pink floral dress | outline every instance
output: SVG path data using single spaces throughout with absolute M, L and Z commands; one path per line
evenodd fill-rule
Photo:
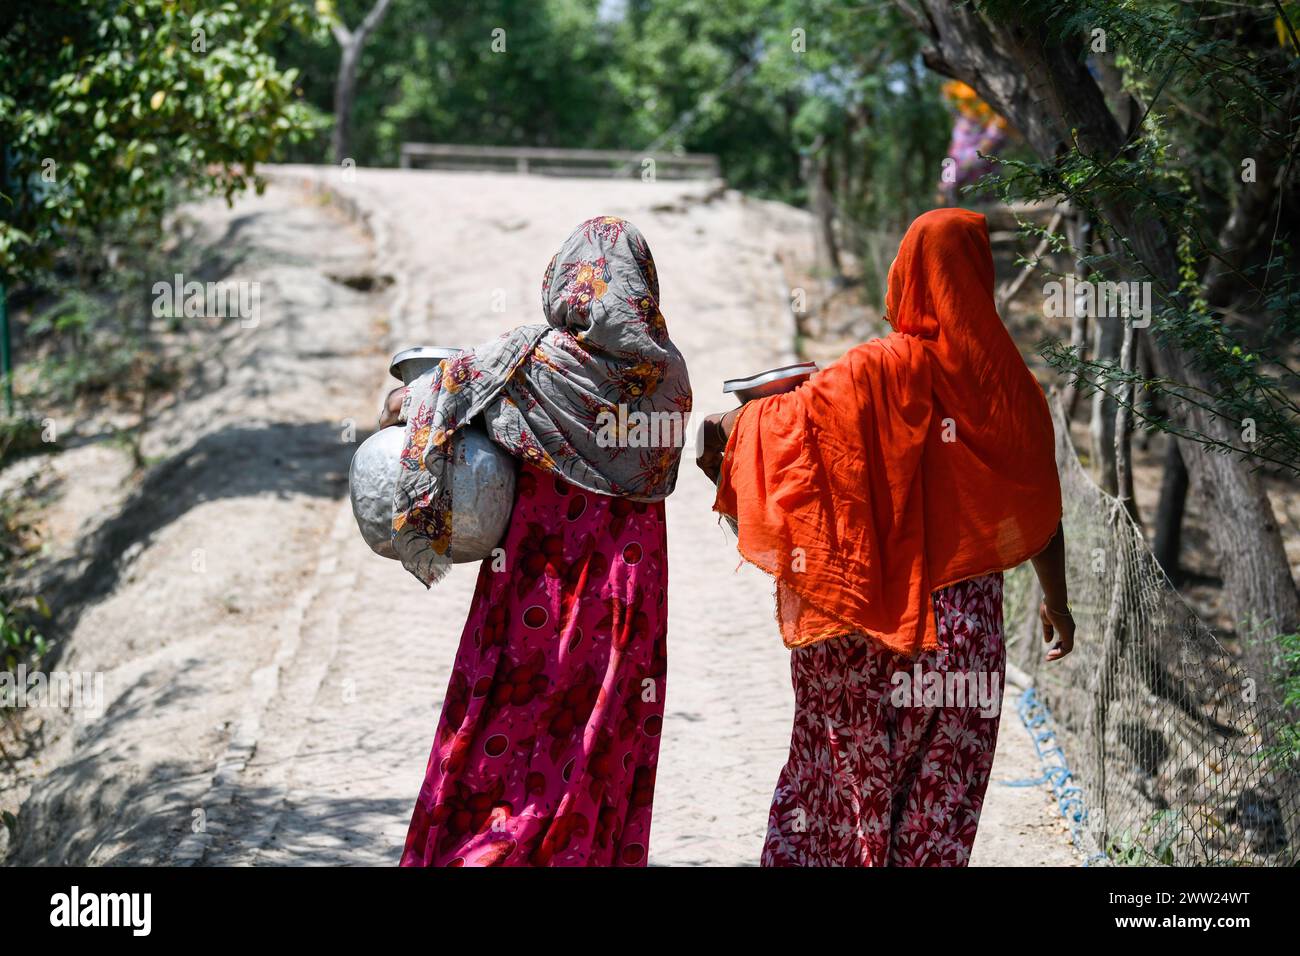
M 1002 575 L 997 573 L 958 583 L 933 594 L 940 647 L 910 660 L 859 634 L 823 641 L 791 651 L 796 710 L 790 754 L 775 791 L 762 858 L 763 866 L 964 866 L 968 862 L 991 769 L 998 730 L 1005 661 L 1002 625 Z
M 524 464 L 502 560 L 483 562 L 401 861 L 403 866 L 643 866 L 646 862 L 666 678 L 667 554 L 663 503 L 646 504 L 584 491 L 545 471 Z

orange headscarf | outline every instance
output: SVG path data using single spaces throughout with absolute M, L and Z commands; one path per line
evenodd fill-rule
M 726 450 L 714 510 L 737 517 L 740 554 L 778 580 L 778 615 L 785 645 L 795 647 L 850 633 L 865 633 L 909 656 L 938 643 L 930 592 L 962 580 L 1015 566 L 1045 548 L 1061 517 L 1060 487 L 1055 465 L 1053 427 L 1046 400 L 995 310 L 991 250 L 984 216 L 963 209 L 941 209 L 919 216 L 907 231 L 889 275 L 887 305 L 894 333 L 859 346 L 792 392 L 749 403 L 738 417 Z

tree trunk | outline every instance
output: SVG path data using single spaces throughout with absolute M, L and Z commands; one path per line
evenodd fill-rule
M 1213 307 L 1226 307 L 1240 287 L 1250 281 L 1240 272 L 1249 257 L 1269 234 L 1274 222 L 1274 212 L 1284 187 L 1291 163 L 1278 141 L 1289 136 L 1289 129 L 1277 128 L 1277 138 L 1267 138 L 1261 143 L 1253 182 L 1242 181 L 1231 212 L 1221 229 L 1218 238 L 1218 255 L 1210 260 L 1202 279 L 1206 301 Z M 1290 118 L 1298 92 L 1293 90 L 1282 113 Z
M 1115 429 L 1117 406 L 1115 399 L 1103 389 L 1098 389 L 1091 397 L 1090 437 L 1091 441 L 1091 462 L 1094 478 L 1107 494 L 1118 495 L 1115 448 Z M 1091 360 L 1116 364 L 1121 350 L 1123 326 L 1119 318 L 1098 316 L 1093 321 L 1094 339 Z
M 822 278 L 837 286 L 844 282 L 837 241 L 834 232 L 834 204 L 831 192 L 829 164 L 826 155 L 825 137 L 818 135 L 804 164 L 810 203 L 815 221 L 815 245 L 816 267 Z
M 1267 145 L 1264 149 L 1265 168 L 1261 172 L 1264 178 L 1254 183 L 1243 183 L 1235 204 L 1218 237 L 1218 244 L 1222 258 L 1211 259 L 1202 278 L 1205 300 L 1213 307 L 1225 307 L 1239 286 L 1242 277 L 1239 270 L 1250 251 L 1262 240 L 1269 222 L 1271 210 L 1282 184 L 1283 170 L 1275 149 Z M 1171 439 L 1167 446 L 1160 498 L 1157 514 L 1153 550 L 1158 561 L 1172 581 L 1180 583 L 1181 529 L 1189 486 L 1188 472 L 1177 442 Z M 1143 355 L 1153 364 L 1148 348 Z M 1277 169 L 1274 175 L 1268 176 L 1269 169 Z
M 341 59 L 335 86 L 334 101 L 335 122 L 331 138 L 331 158 L 334 163 L 339 164 L 351 156 L 351 116 L 354 100 L 360 49 L 360 44 L 353 38 L 345 45 L 341 45 Z
M 1109 107 L 1126 138 L 1134 133 L 1142 112 L 1140 104 L 1125 90 L 1123 73 L 1109 56 L 1100 56 L 1093 61 L 1097 67 L 1100 85 Z
M 1080 211 L 1075 211 L 1070 218 L 1068 228 L 1069 243 L 1076 253 L 1075 274 L 1077 280 L 1082 281 L 1087 279 L 1089 268 L 1085 261 L 1091 250 L 1092 228 L 1085 215 Z M 1071 321 L 1071 346 L 1077 350 L 1081 358 L 1088 358 L 1088 311 L 1078 309 L 1076 304 Z M 1065 384 L 1062 401 L 1067 421 L 1073 418 L 1080 393 L 1076 379 Z
M 1116 415 L 1114 421 L 1114 452 L 1116 493 L 1134 522 L 1141 528 L 1142 522 L 1135 500 L 1132 461 L 1132 431 L 1133 421 L 1132 406 L 1135 396 L 1133 387 L 1126 382 L 1121 385 L 1119 398 L 1116 402 Z M 1119 360 L 1120 368 L 1126 373 L 1132 373 L 1137 363 L 1138 348 L 1135 341 L 1139 332 L 1129 320 L 1123 323 L 1123 337 Z
M 331 137 L 331 158 L 334 163 L 341 163 L 352 156 L 351 129 L 351 116 L 354 103 L 360 55 L 368 38 L 385 15 L 392 0 L 378 0 L 355 31 L 351 31 L 339 20 L 332 25 L 332 31 L 341 51 L 340 63 L 334 91 L 334 108 L 335 122 Z
M 1183 581 L 1180 563 L 1182 525 L 1189 485 L 1189 475 L 1181 453 L 1179 442 L 1171 436 L 1167 436 L 1167 441 L 1159 502 L 1155 520 L 1153 552 L 1157 561 L 1174 584 L 1179 585 Z
M 940 73 L 964 81 L 1019 129 L 1038 156 L 1048 162 L 1077 144 L 1085 153 L 1104 159 L 1119 155 L 1126 141 L 1082 55 L 1082 45 L 1048 41 L 1045 27 L 1033 23 L 991 24 L 971 7 L 942 0 L 895 0 L 898 5 L 934 43 L 923 55 L 927 64 Z M 1210 534 L 1224 581 L 1223 596 L 1235 621 L 1266 623 L 1271 634 L 1293 631 L 1300 625 L 1300 603 L 1273 511 L 1260 477 L 1239 457 L 1211 451 L 1193 439 L 1179 438 L 1180 449 L 1193 483 L 1206 498 Z M 1174 290 L 1180 286 L 1175 248 L 1161 223 L 1151 217 L 1136 219 L 1131 209 L 1113 203 L 1101 211 L 1114 229 L 1127 239 L 1137 261 L 1163 289 Z M 1158 375 L 1214 393 L 1213 385 L 1178 347 L 1165 341 L 1151 350 Z M 1185 402 L 1170 410 L 1181 429 L 1236 445 L 1237 436 L 1226 422 Z M 1269 676 L 1267 647 L 1250 664 L 1258 677 Z

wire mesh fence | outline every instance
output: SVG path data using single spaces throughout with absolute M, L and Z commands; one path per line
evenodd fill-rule
M 1072 607 L 1079 631 L 1074 652 L 1060 662 L 1045 664 L 1037 614 L 1040 593 L 1028 564 L 1007 577 L 1006 616 L 1011 658 L 1034 679 L 1036 695 L 1049 706 L 1075 781 L 1082 791 L 1084 850 L 1119 865 L 1295 865 L 1299 859 L 1300 789 L 1293 766 L 1280 753 L 1286 717 L 1244 667 L 1239 650 L 1225 646 L 1175 591 L 1120 501 L 1104 493 L 1085 471 L 1075 453 L 1061 408 L 1054 402 Z

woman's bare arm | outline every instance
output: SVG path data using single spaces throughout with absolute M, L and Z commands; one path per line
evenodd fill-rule
M 719 477 L 723 455 L 730 434 L 741 409 L 737 408 L 724 413 L 716 413 L 706 416 L 701 426 L 696 462 L 697 466 L 716 484 Z
M 384 406 L 380 413 L 379 425 L 380 429 L 403 423 L 401 419 L 401 410 L 407 390 L 407 386 L 401 386 L 389 392 L 385 400 Z
M 1060 523 L 1045 549 L 1031 559 L 1037 577 L 1044 593 L 1044 601 L 1040 604 L 1039 615 L 1045 643 L 1052 644 L 1054 636 L 1057 642 L 1049 649 L 1046 660 L 1051 661 L 1057 660 L 1072 652 L 1075 632 L 1075 624 L 1069 606 L 1066 576 L 1064 532 Z

